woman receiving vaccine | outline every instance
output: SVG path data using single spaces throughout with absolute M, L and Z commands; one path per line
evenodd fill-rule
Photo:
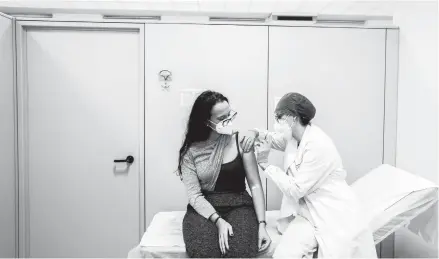
M 183 236 L 188 257 L 205 258 L 235 257 L 244 258 L 254 257 L 261 251 L 266 249 L 270 245 L 271 240 L 266 231 L 265 213 L 265 200 L 254 152 L 244 153 L 238 141 L 238 134 L 232 134 L 231 123 L 237 114 L 231 108 L 227 98 L 219 93 L 211 91 L 204 91 L 195 101 L 188 120 L 185 138 L 179 153 L 179 161 L 178 172 L 186 188 L 189 201 L 183 223 Z M 246 191 L 246 178 L 251 190 L 252 196 Z

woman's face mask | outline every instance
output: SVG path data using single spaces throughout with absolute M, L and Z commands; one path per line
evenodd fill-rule
M 217 133 L 227 135 L 232 135 L 233 133 L 232 122 L 230 122 L 225 126 L 218 123 L 214 129 Z
M 235 112 L 231 112 L 231 115 L 227 118 L 217 123 L 215 123 L 211 121 L 209 121 L 212 126 L 210 124 L 209 127 L 210 127 L 218 133 L 221 134 L 228 135 L 232 135 L 233 133 L 232 122 L 234 118 L 235 118 L 237 113 Z

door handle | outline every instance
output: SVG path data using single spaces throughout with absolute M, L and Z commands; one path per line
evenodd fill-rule
M 132 164 L 134 161 L 134 157 L 130 155 L 125 158 L 127 159 L 124 159 L 114 160 L 115 163 L 125 163 Z

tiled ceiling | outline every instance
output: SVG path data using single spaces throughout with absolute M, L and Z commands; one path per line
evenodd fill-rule
M 380 14 L 391 15 L 398 1 L 364 1 L 346 0 L 342 1 L 336 0 L 238 0 L 153 0 L 95 0 L 91 1 L 87 0 L 0 0 L 0 7 L 20 7 L 43 8 L 65 8 L 92 9 L 121 8 L 132 9 L 174 11 L 191 11 L 214 12 L 289 12 L 312 13 L 337 14 L 361 14 L 378 15 Z

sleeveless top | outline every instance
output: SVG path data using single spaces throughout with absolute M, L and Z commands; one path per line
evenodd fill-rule
M 236 143 L 238 154 L 234 160 L 230 162 L 222 164 L 218 178 L 215 187 L 214 192 L 242 192 L 246 190 L 245 177 L 246 177 L 245 170 L 242 157 L 239 148 L 238 136 L 236 133 Z

